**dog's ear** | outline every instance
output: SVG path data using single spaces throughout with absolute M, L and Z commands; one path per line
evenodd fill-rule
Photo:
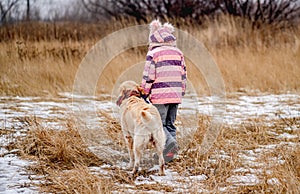
M 123 95 L 125 91 L 126 87 L 125 89 L 125 86 L 121 85 L 118 90 L 119 95 Z
M 141 86 L 137 86 L 137 88 L 141 95 L 146 95 L 145 91 L 144 90 Z

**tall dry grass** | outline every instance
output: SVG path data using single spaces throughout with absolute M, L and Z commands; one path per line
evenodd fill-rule
M 56 130 L 42 127 L 39 122 L 34 118 L 27 118 L 21 120 L 25 125 L 30 127 L 30 129 L 24 138 L 19 139 L 11 145 L 11 149 L 17 148 L 21 150 L 18 154 L 25 159 L 36 161 L 36 163 L 30 166 L 27 170 L 33 172 L 38 175 L 42 175 L 42 181 L 37 185 L 41 192 L 60 193 L 109 193 L 112 185 L 112 181 L 106 178 L 100 177 L 91 173 L 90 166 L 101 166 L 105 161 L 90 152 L 81 138 L 77 128 L 72 123 L 74 122 L 68 122 L 64 130 Z
M 277 29 L 270 26 L 266 26 L 259 29 L 253 27 L 251 23 L 244 19 L 234 19 L 229 17 L 220 21 L 216 21 L 207 28 L 197 35 L 197 30 L 195 36 L 200 38 L 211 52 L 220 68 L 228 91 L 233 91 L 239 88 L 253 89 L 257 89 L 261 91 L 270 91 L 274 92 L 287 91 L 299 91 L 298 77 L 297 74 L 300 70 L 299 64 L 300 48 L 300 33 L 299 29 Z
M 38 158 L 41 163 L 45 163 L 50 164 L 49 167 L 60 170 L 71 169 L 76 165 L 83 164 L 86 166 L 99 165 L 103 164 L 104 161 L 100 160 L 97 156 L 90 152 L 85 144 L 82 140 L 78 131 L 78 130 L 71 121 L 67 123 L 64 130 L 60 130 L 45 128 L 34 118 L 32 119 L 28 119 L 24 121 L 29 127 L 30 125 L 30 130 L 25 139 L 20 142 L 21 149 L 24 156 L 30 156 L 34 158 Z
M 18 95 L 22 96 L 27 95 L 41 95 L 54 94 L 61 91 L 69 91 L 71 88 L 76 70 L 81 57 L 83 56 L 85 45 L 81 43 L 68 43 L 64 44 L 57 41 L 47 42 L 33 42 L 15 41 L 17 42 L 4 43 L 0 43 L 0 62 L 1 66 L 0 73 L 1 80 L 0 85 L 2 95 Z
M 46 184 L 40 186 L 41 192 L 48 193 L 64 193 L 68 194 L 75 193 L 85 193 L 89 194 L 102 193 L 111 193 L 111 191 L 113 184 L 112 180 L 102 178 L 96 175 L 92 174 L 91 170 L 85 166 L 81 165 L 75 165 L 73 169 L 68 170 L 64 171 L 53 169 L 49 169 L 47 172 Z
M 19 25 L 0 27 L 0 62 L 1 66 L 0 73 L 0 90 L 2 95 L 46 95 L 64 91 L 71 91 L 73 82 L 78 66 L 86 53 L 95 43 L 106 35 L 116 30 L 136 24 L 134 21 L 125 20 L 115 21 L 108 24 L 87 24 L 65 23 L 55 24 L 43 23 L 20 24 Z M 214 58 L 222 73 L 227 91 L 248 90 L 255 90 L 276 92 L 289 91 L 299 91 L 300 55 L 300 31 L 297 27 L 278 29 L 274 29 L 270 26 L 264 26 L 259 29 L 255 28 L 246 20 L 230 17 L 222 17 L 213 21 L 209 20 L 200 26 L 192 23 L 186 23 L 178 21 L 174 21 L 181 29 L 185 30 L 204 43 Z M 111 88 L 122 72 L 126 70 L 133 64 L 141 63 L 145 60 L 146 48 L 139 48 L 125 52 L 114 59 L 105 70 L 101 79 L 106 87 L 106 91 L 110 92 Z M 188 71 L 190 80 L 197 76 L 188 59 Z M 204 80 L 202 77 L 203 93 L 209 93 Z M 141 77 L 140 73 L 142 66 L 135 73 L 137 80 Z M 99 87 L 98 93 L 104 92 Z
M 287 122 L 294 122 L 299 123 L 299 118 L 294 118 L 287 121 L 282 119 L 274 120 L 272 126 L 263 124 L 262 120 L 254 120 L 236 127 L 228 126 L 224 126 L 218 138 L 213 145 L 212 149 L 203 155 L 199 155 L 203 136 L 210 122 L 208 117 L 201 117 L 198 130 L 193 137 L 186 139 L 185 143 L 180 152 L 180 157 L 166 167 L 184 177 L 203 174 L 207 176 L 206 180 L 201 181 L 201 186 L 197 182 L 189 187 L 189 193 L 197 193 L 199 188 L 205 189 L 211 193 L 220 193 L 220 189 L 225 188 L 224 193 L 300 193 L 300 176 L 299 172 L 300 166 L 300 146 L 295 144 L 295 146 L 287 146 L 294 141 L 296 144 L 299 139 L 291 140 L 284 140 L 277 138 L 275 134 L 270 132 L 283 133 L 283 129 L 287 128 Z M 42 127 L 36 119 L 28 119 L 24 122 L 29 126 L 29 131 L 27 135 L 19 140 L 14 144 L 15 148 L 19 148 L 21 157 L 37 161 L 28 169 L 40 175 L 40 183 L 36 185 L 40 188 L 42 192 L 61 193 L 97 193 L 128 192 L 122 184 L 131 185 L 131 189 L 139 192 L 142 191 L 176 192 L 172 186 L 158 183 L 156 184 L 149 184 L 135 185 L 133 176 L 127 171 L 116 166 L 104 167 L 107 173 L 95 172 L 89 167 L 99 166 L 110 163 L 105 158 L 97 157 L 86 148 L 86 146 L 80 137 L 76 126 L 70 124 L 61 130 L 54 130 Z M 243 175 L 249 173 L 254 173 L 261 180 L 255 184 L 236 184 L 228 182 L 229 178 L 236 175 Z M 106 117 L 107 126 L 114 136 L 121 136 L 121 132 L 119 124 L 112 118 Z M 256 154 L 256 161 L 257 165 L 252 166 L 253 162 L 242 158 L 241 155 L 256 149 L 261 149 L 268 146 L 275 147 L 272 149 L 267 149 L 261 152 L 252 151 Z M 141 175 L 148 177 L 152 172 L 142 171 Z M 117 144 L 119 144 L 120 139 L 110 138 Z M 289 132 L 292 134 L 299 134 L 297 130 Z M 245 171 L 236 172 L 237 169 L 245 169 Z
M 300 147 L 298 144 L 299 138 L 292 140 L 284 140 L 277 138 L 274 132 L 283 133 L 282 129 L 288 126 L 287 122 L 282 119 L 274 120 L 272 126 L 265 124 L 262 120 L 258 119 L 237 127 L 227 126 L 223 126 L 222 130 L 210 151 L 202 155 L 198 155 L 201 148 L 202 137 L 208 127 L 204 124 L 200 125 L 194 137 L 190 142 L 189 149 L 182 152 L 183 157 L 180 158 L 170 167 L 175 171 L 183 175 L 188 174 L 197 175 L 204 174 L 209 178 L 203 182 L 204 188 L 213 193 L 221 193 L 219 188 L 226 188 L 225 193 L 300 193 L 300 184 L 299 167 L 300 169 L 299 156 Z M 228 182 L 228 178 L 237 175 L 243 175 L 254 173 L 261 180 L 256 184 L 250 185 L 244 184 L 235 184 Z M 275 145 L 274 149 L 267 149 L 260 153 L 255 151 L 254 152 L 257 158 L 254 162 L 249 159 L 242 159 L 241 155 L 249 151 Z M 292 122 L 299 121 L 299 118 L 287 119 Z M 293 131 L 289 133 L 299 135 L 298 131 Z M 292 146 L 286 146 L 292 142 L 297 143 Z M 234 172 L 238 169 L 245 169 L 238 173 Z M 278 182 L 269 181 L 274 179 L 278 180 Z

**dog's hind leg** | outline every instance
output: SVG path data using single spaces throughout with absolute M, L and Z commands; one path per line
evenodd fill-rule
M 159 161 L 159 175 L 164 176 L 165 174 L 165 166 L 164 168 L 165 163 L 163 155 L 163 153 L 165 142 L 165 135 L 163 131 L 161 132 L 163 133 L 157 133 L 153 136 L 154 140 L 154 144 L 156 149 Z
M 137 173 L 139 169 L 142 153 L 144 146 L 145 140 L 146 142 L 145 137 L 142 136 L 144 135 L 135 135 L 134 142 L 134 146 L 133 144 L 134 148 L 133 147 L 134 151 L 134 158 L 135 162 L 134 163 L 133 174 Z
M 133 144 L 133 140 L 131 136 L 129 135 L 125 135 L 124 134 L 127 145 L 130 158 L 130 163 L 129 161 L 128 168 L 132 169 L 130 168 L 132 168 L 134 163 L 133 160 L 134 162 L 134 157 Z
M 165 175 L 164 166 L 164 162 L 165 164 L 163 154 L 163 149 L 156 147 L 158 156 L 159 158 L 159 175 L 163 176 Z

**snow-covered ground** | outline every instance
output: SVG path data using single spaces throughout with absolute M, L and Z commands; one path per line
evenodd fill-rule
M 112 99 L 108 96 L 95 97 L 74 95 L 69 93 L 63 93 L 59 97 L 53 98 L 25 97 L 0 97 L 0 130 L 14 130 L 15 134 L 3 135 L 0 138 L 0 193 L 34 193 L 38 191 L 32 185 L 31 175 L 27 173 L 24 168 L 31 162 L 22 160 L 15 155 L 18 150 L 9 151 L 4 148 L 10 141 L 14 141 L 14 137 L 24 135 L 24 127 L 20 119 L 27 117 L 35 117 L 43 122 L 40 122 L 47 127 L 61 129 L 66 121 L 72 116 L 76 117 L 79 113 L 88 128 L 97 128 L 101 123 L 101 119 L 97 115 L 97 111 L 101 110 L 111 113 L 112 116 L 118 117 L 117 107 Z M 185 97 L 178 114 L 181 119 L 179 125 L 188 126 L 190 131 L 197 127 L 197 122 L 198 114 L 208 115 L 214 117 L 216 113 L 221 113 L 222 121 L 219 121 L 233 126 L 248 122 L 257 118 L 262 118 L 266 121 L 271 121 L 274 119 L 300 117 L 300 94 L 261 94 L 248 96 L 243 93 L 230 94 L 231 95 L 222 101 L 212 97 L 198 97 L 191 95 Z M 261 148 L 242 153 L 239 157 L 243 161 L 247 163 L 247 169 L 235 169 L 236 173 L 243 172 L 243 175 L 232 176 L 226 181 L 236 184 L 254 185 L 258 183 L 259 179 L 254 172 L 257 166 L 261 165 L 257 160 L 261 154 L 266 152 L 274 147 L 281 145 L 270 145 Z M 200 182 L 206 179 L 206 175 L 191 176 L 183 177 L 174 171 L 167 170 L 167 177 L 163 178 L 153 175 L 147 178 L 143 177 L 138 177 L 135 182 L 136 185 L 141 184 L 152 184 L 157 183 L 166 184 L 178 182 L 177 187 L 179 192 L 184 192 L 184 189 L 194 182 Z M 283 139 L 294 139 L 300 137 L 287 133 L 283 133 L 277 136 Z M 270 178 L 269 182 L 275 184 L 278 180 Z M 289 126 L 293 129 L 286 130 L 299 130 L 298 126 Z M 193 117 L 196 119 L 187 121 L 185 117 L 189 118 Z M 130 185 L 122 187 L 130 191 Z M 225 152 L 219 157 L 228 157 Z M 101 166 L 94 171 L 101 172 Z M 197 190 L 202 192 L 200 183 Z
M 113 99 L 107 96 L 105 96 L 98 98 L 94 96 L 85 96 L 73 95 L 69 93 L 63 93 L 60 97 L 54 98 L 24 97 L 0 97 L 0 127 L 9 129 L 18 125 L 18 119 L 27 116 L 34 116 L 37 118 L 45 120 L 44 125 L 56 127 L 61 127 L 61 123 L 72 115 L 82 112 L 86 115 L 91 128 L 97 126 L 95 122 L 99 122 L 99 120 L 94 117 L 97 111 L 101 110 L 109 112 L 115 117 L 118 117 L 118 109 Z M 237 93 L 233 97 L 222 99 L 224 101 L 218 101 L 211 97 L 196 97 L 192 95 L 185 97 L 181 106 L 180 107 L 178 115 L 182 116 L 199 114 L 209 115 L 213 117 L 215 112 L 219 112 L 216 110 L 215 104 L 218 104 L 217 108 L 220 108 L 223 115 L 222 120 L 224 123 L 237 125 L 256 118 L 263 118 L 267 120 L 285 118 L 300 117 L 300 95 L 296 94 L 262 94 L 254 96 L 248 96 Z

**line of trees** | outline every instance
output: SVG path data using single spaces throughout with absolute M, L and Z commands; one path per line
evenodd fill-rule
M 300 22 L 300 0 L 72 0 L 69 7 L 64 10 L 64 12 L 57 13 L 53 20 L 66 20 L 89 21 L 93 22 L 107 19 L 123 17 L 133 17 L 139 22 L 146 22 L 150 18 L 180 18 L 187 19 L 187 18 L 200 23 L 204 17 L 214 17 L 221 14 L 225 14 L 247 18 L 254 23 L 265 23 L 272 24 L 285 23 L 292 24 Z M 17 20 L 30 20 L 39 18 L 38 15 L 38 11 L 31 8 L 38 0 L 0 0 L 0 23 L 5 23 Z M 19 7 L 20 3 L 26 4 L 26 8 L 21 14 Z
M 271 24 L 281 22 L 294 22 L 299 21 L 300 15 L 300 0 L 138 0 L 140 1 L 132 0 L 117 0 L 113 1 L 109 0 L 81 0 L 85 8 L 90 12 L 94 14 L 113 17 L 126 16 L 130 16 L 135 18 L 139 21 L 147 21 L 147 16 L 156 17 L 181 18 L 191 18 L 196 21 L 200 21 L 204 17 L 213 17 L 221 13 L 226 14 L 243 17 L 247 18 L 254 22 L 265 22 Z
M 226 0 L 221 0 L 222 4 L 221 8 L 223 12 L 232 15 L 237 16 L 241 16 L 250 19 L 251 21 L 269 23 L 269 24 L 283 22 L 298 22 L 300 18 L 300 0 L 255 0 L 257 1 L 249 0 L 238 0 L 234 1 Z

